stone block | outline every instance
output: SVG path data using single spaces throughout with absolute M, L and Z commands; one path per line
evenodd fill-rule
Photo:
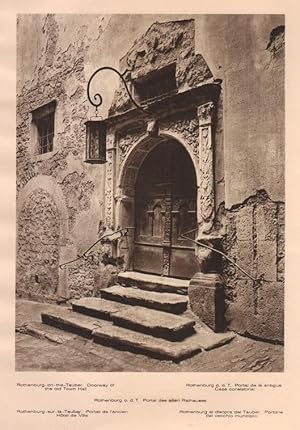
M 270 340 L 276 342 L 283 342 L 284 338 L 284 285 L 280 282 L 263 283 L 257 292 L 257 312 L 248 327 L 248 333 L 259 338 Z
M 255 312 L 254 301 L 254 295 L 253 282 L 251 281 L 239 280 L 235 286 L 234 291 L 234 300 L 227 304 L 227 307 L 225 313 L 225 317 L 226 323 L 228 328 L 237 332 L 241 334 L 245 334 L 248 331 L 249 323 L 254 316 Z
M 219 277 L 217 275 L 209 274 L 202 274 L 198 273 L 191 280 L 188 292 L 191 309 L 195 315 L 199 317 L 203 322 L 216 332 L 220 332 L 224 330 L 224 288 Z
M 251 237 L 252 239 L 253 233 L 253 207 L 249 206 L 248 206 L 241 208 L 236 217 L 236 235 L 238 240 L 243 241 L 249 241 Z
M 277 222 L 276 213 L 277 209 L 275 203 L 267 203 L 256 208 L 256 224 L 257 240 L 269 240 L 273 241 L 276 239 L 277 231 Z
M 265 279 L 276 281 L 277 275 L 277 247 L 275 239 L 274 241 L 257 241 L 257 276 L 264 275 Z
M 252 236 L 248 238 L 248 241 L 243 241 L 237 240 L 234 247 L 235 249 L 235 260 L 237 264 L 250 274 L 255 275 L 254 270 L 255 272 L 254 257 L 254 249 Z M 236 268 L 236 273 L 240 276 L 245 276 L 237 269 Z

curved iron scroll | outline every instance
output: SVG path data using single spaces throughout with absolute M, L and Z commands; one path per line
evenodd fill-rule
M 101 95 L 98 93 L 94 94 L 93 99 L 93 101 L 90 95 L 90 88 L 91 82 L 95 75 L 102 71 L 107 70 L 113 71 L 113 72 L 117 74 L 122 81 L 130 99 L 134 106 L 141 111 L 146 114 L 150 113 L 149 112 L 136 102 L 130 92 L 125 79 L 123 75 L 116 69 L 114 67 L 108 66 L 104 66 L 99 68 L 93 73 L 89 79 L 87 87 L 87 96 L 89 101 L 96 109 L 96 114 L 98 110 L 98 109 L 102 104 L 103 100 Z M 126 71 L 124 73 L 128 71 L 126 69 Z

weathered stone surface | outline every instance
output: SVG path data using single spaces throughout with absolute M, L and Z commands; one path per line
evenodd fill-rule
M 189 318 L 155 310 L 143 308 L 143 307 L 136 306 L 134 307 L 129 307 L 125 310 L 121 310 L 111 315 L 114 323 L 123 327 L 138 331 L 155 336 L 165 338 L 176 341 L 184 338 L 193 333 L 193 328 L 196 321 Z
M 73 311 L 77 312 L 98 318 L 107 320 L 111 320 L 112 314 L 117 312 L 123 309 L 128 309 L 128 306 L 123 304 L 102 299 L 98 298 L 82 298 L 72 302 L 72 307 Z
M 176 362 L 189 357 L 199 352 L 203 349 L 196 334 L 179 342 L 172 342 L 165 339 L 154 337 L 118 326 L 108 327 L 103 326 L 93 331 L 93 337 L 95 341 L 110 346 L 140 352 L 152 356 L 160 358 L 169 359 Z
M 41 189 L 31 192 L 19 215 L 18 222 L 18 253 L 16 277 L 17 285 L 17 293 L 19 296 L 28 295 L 36 295 L 42 298 L 55 297 L 57 292 L 57 288 L 59 281 L 58 267 L 59 258 L 60 223 L 58 210 L 52 197 L 49 193 Z
M 238 280 L 232 293 L 231 301 L 227 301 L 226 306 L 225 318 L 228 329 L 233 330 L 244 335 L 247 331 L 252 317 L 256 312 L 256 302 L 253 287 L 253 282 L 246 280 Z
M 26 322 L 20 325 L 16 326 L 16 332 L 28 335 L 30 335 L 39 339 L 46 339 L 52 342 L 56 343 L 61 344 L 74 338 L 74 336 L 67 332 L 62 332 L 62 331 L 58 333 L 54 328 L 54 327 L 46 325 L 40 322 L 34 321 L 29 321 L 31 322 Z
M 280 282 L 273 282 L 271 283 L 263 283 L 261 287 L 258 289 L 257 296 L 257 318 L 249 318 L 249 329 L 248 327 L 249 334 L 259 337 L 259 338 L 272 340 L 278 342 L 284 342 L 284 285 Z
M 154 291 L 158 291 L 179 294 L 187 294 L 188 292 L 189 280 L 182 280 L 177 278 L 165 277 L 137 272 L 132 271 L 130 272 L 122 272 L 118 274 L 118 282 L 122 285 L 132 286 L 136 286 L 142 289 Z
M 181 341 L 173 342 L 126 329 L 127 328 L 113 326 L 113 327 L 104 326 L 98 328 L 93 331 L 93 337 L 96 341 L 110 346 L 114 346 L 125 349 L 141 352 L 145 354 L 161 358 L 166 358 L 178 362 L 204 350 L 208 351 L 221 346 L 229 342 L 235 338 L 235 334 L 231 333 L 221 334 L 216 334 L 202 329 Z
M 284 205 L 271 200 L 266 192 L 261 190 L 244 202 L 240 207 L 236 207 L 227 214 L 230 220 L 227 227 L 227 237 L 223 244 L 225 253 L 234 260 L 250 275 L 255 278 L 262 276 L 267 282 L 263 282 L 261 286 L 257 285 L 236 267 L 230 263 L 224 261 L 226 308 L 226 320 L 229 328 L 238 332 L 277 342 L 283 340 L 283 298 L 281 283 L 284 279 Z M 263 300 L 261 297 L 266 288 L 270 288 L 273 284 L 272 292 L 269 301 L 264 293 Z M 276 310 L 273 313 L 273 305 Z M 268 321 L 273 321 L 269 325 Z
M 43 323 L 77 334 L 90 338 L 93 330 L 95 329 L 97 325 L 103 324 L 103 322 L 88 316 L 83 315 L 79 313 L 63 310 L 65 311 L 60 311 L 56 311 L 42 312 L 41 317 Z
M 276 241 L 262 241 L 258 240 L 257 243 L 257 277 L 264 275 L 264 278 L 270 281 L 276 281 L 277 277 L 277 250 Z
M 188 292 L 191 309 L 200 319 L 203 322 L 216 332 L 224 331 L 224 288 L 218 275 L 211 275 L 197 274 L 192 279 L 189 287 Z
M 219 348 L 210 350 L 183 361 L 179 364 L 169 361 L 159 360 L 149 357 L 150 353 L 138 354 L 128 351 L 132 348 L 127 348 L 103 346 L 99 343 L 93 342 L 59 329 L 40 323 L 40 311 L 61 310 L 60 306 L 17 299 L 16 304 L 16 318 L 18 326 L 27 321 L 31 325 L 39 324 L 43 331 L 51 332 L 60 338 L 73 339 L 60 344 L 51 342 L 46 339 L 38 339 L 34 336 L 23 335 L 22 333 L 16 333 L 16 358 L 15 363 L 17 371 L 56 371 L 71 372 L 75 371 L 86 372 L 193 372 L 201 373 L 208 372 L 283 372 L 283 346 L 258 341 L 237 335 L 234 340 Z
M 249 241 L 249 238 L 251 238 L 253 234 L 253 207 L 249 206 L 248 206 L 241 208 L 236 217 L 236 231 L 237 239 L 241 241 Z
M 220 333 L 215 333 L 204 329 L 200 330 L 198 328 L 195 338 L 195 340 L 197 335 L 197 340 L 203 349 L 207 351 L 220 347 L 232 341 L 236 336 L 236 334 L 232 332 Z
M 138 305 L 168 312 L 172 312 L 177 314 L 186 311 L 188 301 L 186 296 L 169 293 L 163 293 L 144 290 L 137 288 L 123 287 L 119 285 L 116 285 L 111 287 L 101 290 L 101 296 L 106 299 L 133 305 Z
M 172 21 L 152 24 L 145 34 L 136 41 L 120 62 L 121 70 L 130 69 L 130 78 L 133 80 L 144 76 L 154 71 L 176 62 L 176 83 L 179 90 L 185 86 L 193 87 L 211 78 L 212 74 L 207 64 L 201 54 L 195 54 L 194 43 L 194 24 L 193 20 L 183 20 L 181 21 Z M 117 112 L 121 112 L 130 108 L 129 98 L 122 85 L 116 92 L 109 112 L 111 115 Z

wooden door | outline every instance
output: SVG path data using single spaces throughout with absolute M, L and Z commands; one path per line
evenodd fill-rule
M 182 278 L 189 278 L 200 269 L 191 242 L 180 237 L 181 234 L 196 227 L 196 178 L 193 164 L 186 150 L 178 143 L 174 141 L 168 141 L 160 144 L 148 155 L 140 169 L 136 184 L 136 224 L 134 258 L 134 269 L 143 272 Z

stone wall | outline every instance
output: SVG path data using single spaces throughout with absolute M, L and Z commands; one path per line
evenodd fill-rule
M 253 278 L 262 278 L 260 282 L 254 282 L 236 267 L 225 260 L 223 270 L 226 288 L 225 290 L 227 307 L 225 315 L 228 327 L 236 331 L 256 337 L 282 342 L 284 336 L 283 329 L 284 317 L 283 313 L 284 293 L 284 205 L 280 202 L 273 202 L 265 191 L 260 191 L 248 198 L 243 204 L 234 206 L 231 210 L 225 211 L 226 225 L 223 246 L 224 252 Z
M 18 86 L 17 111 L 17 200 L 21 198 L 24 190 L 32 181 L 42 177 L 46 178 L 40 188 L 27 197 L 22 210 L 18 213 L 17 272 L 17 293 L 23 295 L 33 290 L 44 297 L 64 293 L 58 291 L 59 278 L 63 276 L 57 266 L 81 253 L 98 238 L 98 227 L 103 217 L 103 203 L 105 168 L 90 166 L 84 163 L 85 143 L 85 123 L 88 113 L 88 105 L 86 97 L 86 76 L 85 67 L 88 49 L 98 39 L 106 24 L 105 20 L 102 16 L 86 17 L 57 16 L 51 15 L 30 15 L 19 17 L 18 30 Z M 31 111 L 53 100 L 56 100 L 55 123 L 55 139 L 53 152 L 39 155 L 32 137 L 32 118 Z M 88 295 L 93 293 L 95 272 L 104 268 L 102 264 L 90 262 L 88 265 L 75 263 L 70 269 L 63 269 L 65 284 L 64 292 L 71 296 Z M 68 228 L 65 243 L 60 243 L 59 229 L 60 221 L 52 196 L 54 191 L 51 180 L 60 191 L 66 212 Z M 88 33 L 91 29 L 95 30 L 94 34 Z M 28 49 L 33 58 L 29 59 Z M 49 245 L 50 241 L 57 245 Z
M 18 228 L 18 253 L 16 273 L 17 285 L 17 293 L 20 295 L 33 297 L 40 296 L 46 298 L 55 298 L 59 282 L 58 275 L 60 232 L 60 222 L 58 210 L 50 194 L 41 189 L 38 189 L 30 194 L 19 215 Z

